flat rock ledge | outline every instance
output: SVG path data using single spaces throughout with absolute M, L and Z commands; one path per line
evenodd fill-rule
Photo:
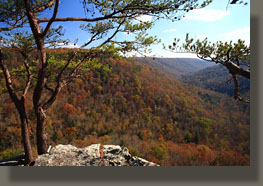
M 159 165 L 141 158 L 135 156 L 131 156 L 131 155 L 126 147 L 121 147 L 117 145 L 106 145 L 95 144 L 82 148 L 78 148 L 74 146 L 70 145 L 58 145 L 54 147 L 46 154 L 38 156 L 35 162 L 34 166 L 159 166 Z

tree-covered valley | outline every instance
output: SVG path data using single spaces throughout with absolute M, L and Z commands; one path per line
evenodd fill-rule
M 95 60 L 89 63 L 85 72 L 61 90 L 56 101 L 46 113 L 46 127 L 47 143 L 51 145 L 60 144 L 71 144 L 82 147 L 95 143 L 120 145 L 128 147 L 131 153 L 156 163 L 167 166 L 188 165 L 250 165 L 250 139 L 249 104 L 241 103 L 228 96 L 181 82 L 148 65 L 137 62 L 133 59 L 129 59 L 101 52 Z M 2 156 L 18 149 L 22 148 L 19 116 L 5 88 L 3 74 L 0 72 L 1 80 L 0 113 L 0 151 Z M 23 80 L 24 74 L 21 68 L 21 55 L 11 50 L 12 55 L 9 60 L 8 66 L 16 76 L 13 80 L 16 89 L 19 90 L 20 84 Z M 28 96 L 29 101 L 25 102 L 28 115 L 29 130 L 31 143 L 35 148 L 36 140 L 36 118 L 31 101 L 33 92 L 31 89 Z M 48 50 L 47 57 L 49 64 L 53 64 L 51 60 L 63 61 L 72 50 L 66 49 L 58 49 L 56 50 Z M 47 98 L 53 85 L 51 81 L 43 96 Z M 59 63 L 55 63 L 48 71 L 56 71 Z M 36 149 L 32 148 L 35 155 Z

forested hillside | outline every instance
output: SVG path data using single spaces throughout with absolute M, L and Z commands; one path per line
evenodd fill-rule
M 241 105 L 227 96 L 186 84 L 168 77 L 153 67 L 130 60 L 102 55 L 98 59 L 98 64 L 89 66 L 89 70 L 73 82 L 60 93 L 59 97 L 47 113 L 46 128 L 49 144 L 72 144 L 82 147 L 95 143 L 122 145 L 128 147 L 132 154 L 160 164 L 169 166 L 184 165 L 249 165 L 249 156 L 250 152 L 249 145 L 249 105 Z M 0 74 L 1 79 L 0 114 L 0 152 L 4 153 L 21 147 L 21 135 L 18 115 L 8 95 L 4 89 L 4 77 Z M 32 144 L 35 144 L 36 119 L 31 105 L 27 104 Z M 67 50 L 49 51 L 49 56 L 55 55 L 63 58 Z M 19 57 L 10 60 L 10 69 L 15 61 L 19 61 Z M 28 97 L 32 100 L 32 92 Z M 19 85 L 18 79 L 15 83 Z
M 220 65 L 214 65 L 216 66 L 209 67 L 196 72 L 181 76 L 181 81 L 192 85 L 199 86 L 203 88 L 207 89 L 226 94 L 232 97 L 234 93 L 234 86 L 232 78 L 228 71 L 224 66 Z M 238 79 L 239 83 L 239 93 L 243 95 L 249 96 L 250 86 L 250 80 L 243 77 L 239 77 Z

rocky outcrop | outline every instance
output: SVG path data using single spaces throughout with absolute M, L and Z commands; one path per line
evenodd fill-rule
M 115 145 L 106 145 L 94 144 L 83 148 L 78 148 L 74 146 L 70 145 L 58 145 L 54 147 L 46 154 L 38 156 L 35 162 L 34 166 L 158 166 L 157 164 L 153 163 L 141 158 L 135 156 L 131 156 L 131 155 L 126 147 L 122 147 Z

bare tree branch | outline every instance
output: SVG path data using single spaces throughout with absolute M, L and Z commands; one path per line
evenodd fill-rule
M 69 65 L 73 60 L 76 54 L 76 52 L 74 52 L 68 60 L 67 62 L 63 68 L 59 73 L 56 79 L 57 84 L 54 90 L 51 91 L 53 91 L 52 94 L 48 100 L 44 103 L 42 107 L 44 111 L 48 109 L 54 102 L 56 100 L 57 96 L 63 87 L 67 85 L 68 82 L 72 81 L 75 77 L 75 76 L 80 68 L 89 58 L 87 55 L 85 55 L 79 64 L 75 67 L 67 78 L 63 80 L 62 79 L 63 72 L 66 70 Z
M 44 86 L 45 88 L 53 94 L 54 93 L 54 89 L 50 88 L 47 84 L 47 81 Z
M 44 5 L 37 7 L 36 6 L 33 10 L 34 13 L 40 12 L 52 6 L 53 5 L 55 0 L 50 0 L 49 2 Z
M 77 53 L 78 52 L 74 52 L 67 61 L 67 62 L 58 74 L 56 79 L 57 85 L 61 80 L 62 76 L 64 72 L 68 67 L 73 60 L 75 56 Z
M 230 61 L 230 53 L 232 49 L 232 47 L 230 47 L 227 52 L 226 54 L 227 58 L 226 62 L 227 60 L 227 62 Z
M 100 33 L 98 32 L 94 34 L 89 41 L 83 44 L 80 48 L 83 48 L 87 46 L 95 40 L 96 38 Z
M 77 22 L 75 21 L 90 22 L 95 22 L 104 20 L 112 18 L 112 19 L 127 18 L 127 16 L 112 16 L 115 14 L 109 14 L 111 15 L 102 16 L 104 17 L 90 18 L 79 18 L 75 17 L 61 18 L 56 18 L 55 17 L 54 22 L 65 22 L 72 21 Z M 51 20 L 48 18 L 42 18 L 37 20 L 39 24 L 40 23 L 48 22 Z
M 74 78 L 77 74 L 82 65 L 87 61 L 93 57 L 91 56 L 85 56 L 82 60 L 72 71 L 69 76 L 69 78 Z
M 110 42 L 113 37 L 116 36 L 117 33 L 119 32 L 120 28 L 125 21 L 123 20 L 116 29 L 114 33 L 106 40 L 100 45 L 99 45 L 98 49 L 99 48 L 103 46 L 107 43 Z
M 25 97 L 27 93 L 31 83 L 32 77 L 32 75 L 30 71 L 29 65 L 26 57 L 24 60 L 24 65 L 26 69 L 27 73 L 27 80 L 25 88 L 24 88 L 22 97 Z
M 45 28 L 42 34 L 44 36 L 45 36 L 50 28 L 51 25 L 54 21 L 57 15 L 59 4 L 59 0 L 56 0 L 55 5 L 55 6 L 52 17 L 51 18 L 48 22 L 48 23 Z
M 24 16 L 19 19 L 17 19 L 15 23 L 9 27 L 0 28 L 0 32 L 3 31 L 8 31 L 12 30 L 16 28 L 22 28 L 26 22 L 24 19 L 26 17 Z
M 56 99 L 58 94 L 63 86 L 64 85 L 60 82 L 58 82 L 56 87 L 49 99 L 45 102 L 41 108 L 42 108 L 43 112 L 44 112 L 53 104 Z
M 19 100 L 17 95 L 13 87 L 13 83 L 11 77 L 11 76 L 8 69 L 4 63 L 3 60 L 3 55 L 0 47 L 0 66 L 3 72 L 5 78 L 6 86 L 8 90 L 9 94 L 11 98 L 14 102 L 17 108 L 19 108 Z
M 92 22 L 103 21 L 101 20 L 112 19 L 116 19 L 127 18 L 131 17 L 135 15 L 138 15 L 138 13 L 132 13 L 132 12 L 128 15 L 122 15 L 114 16 L 125 11 L 127 11 L 124 7 L 122 10 L 114 11 L 110 14 L 102 16 L 103 17 L 89 18 L 83 18 L 73 17 L 61 18 L 57 18 L 53 19 L 53 22 L 60 22 L 75 21 Z M 48 18 L 41 18 L 37 20 L 39 24 L 40 23 L 48 22 L 52 19 Z
M 0 32 L 5 31 L 10 31 L 16 28 L 21 28 L 25 25 L 23 24 L 18 24 L 20 25 L 15 24 L 12 26 L 8 27 L 0 28 Z

